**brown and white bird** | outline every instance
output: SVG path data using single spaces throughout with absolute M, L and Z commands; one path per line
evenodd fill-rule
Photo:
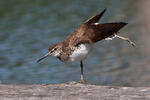
M 117 37 L 121 39 L 125 40 L 129 42 L 134 46 L 135 44 L 132 42 L 127 38 L 122 37 L 117 35 L 118 32 L 119 34 L 119 30 L 124 27 L 124 26 L 128 24 L 124 22 L 109 23 L 105 23 L 99 24 L 98 22 L 104 13 L 105 13 L 106 9 L 105 8 L 102 12 L 90 18 L 86 21 L 80 26 L 72 33 L 68 36 L 67 36 L 65 40 L 59 43 L 57 43 L 49 47 L 48 52 L 45 56 L 38 60 L 38 62 L 50 55 L 50 56 L 54 56 L 61 60 L 63 62 L 67 62 L 65 63 L 71 62 L 69 63 L 80 61 L 81 73 L 81 82 L 85 82 L 83 75 L 83 64 L 82 62 L 86 57 L 90 51 L 92 46 L 97 42 L 104 39 L 111 39 L 115 37 Z

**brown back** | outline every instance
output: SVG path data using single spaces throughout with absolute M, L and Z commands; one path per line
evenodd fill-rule
M 116 33 L 128 23 L 121 22 L 117 23 L 110 23 L 94 24 L 98 22 L 104 13 L 105 13 L 106 9 L 105 8 L 102 12 L 90 18 L 86 21 L 80 26 L 72 33 L 63 41 L 63 45 L 64 47 L 68 47 L 68 48 L 72 46 L 75 46 L 81 43 L 87 43 L 92 44 L 108 37 L 112 36 L 114 34 L 118 34 Z

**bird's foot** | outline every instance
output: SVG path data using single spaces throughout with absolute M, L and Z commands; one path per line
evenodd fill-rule
M 79 83 L 83 83 L 87 82 L 83 79 L 79 81 Z
M 134 47 L 136 47 L 136 44 L 133 42 L 128 38 L 123 37 L 115 34 L 115 37 L 117 37 L 128 42 Z

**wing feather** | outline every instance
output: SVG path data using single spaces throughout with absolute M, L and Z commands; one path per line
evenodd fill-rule
M 92 24 L 94 25 L 90 25 L 89 24 L 88 29 L 85 30 L 84 34 L 81 34 L 83 35 L 79 38 L 78 39 L 76 42 L 78 44 L 83 43 L 87 43 L 91 44 L 97 42 L 113 35 L 118 33 L 120 29 L 124 27 L 127 23 L 121 22 L 119 23 L 105 23 L 96 25 Z
M 106 9 L 104 9 L 101 13 L 97 14 L 94 16 L 93 16 L 86 21 L 85 23 L 91 24 L 92 23 L 96 23 L 100 20 L 104 13 L 105 13 Z

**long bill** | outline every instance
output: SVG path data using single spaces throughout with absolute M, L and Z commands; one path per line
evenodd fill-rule
M 48 56 L 49 56 L 50 52 L 48 52 L 48 53 L 38 60 L 36 61 L 39 62 Z

